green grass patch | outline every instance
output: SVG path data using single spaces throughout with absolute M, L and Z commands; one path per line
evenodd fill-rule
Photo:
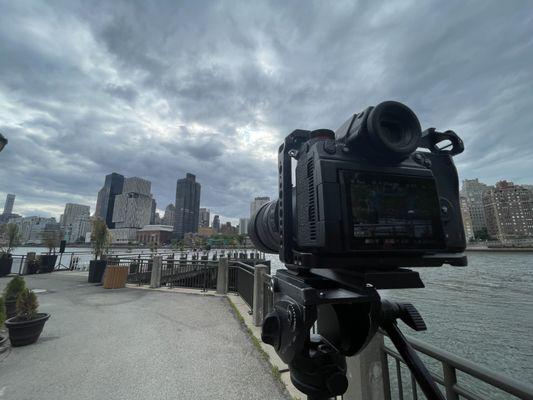
M 270 363 L 270 358 L 268 354 L 262 348 L 260 339 L 255 336 L 251 328 L 246 325 L 244 318 L 233 302 L 231 300 L 228 296 L 227 299 L 235 315 L 240 322 L 245 328 L 253 344 L 257 349 L 265 360 L 271 364 L 271 372 L 274 378 L 285 388 L 285 385 L 281 378 L 281 373 L 278 367 Z M 291 396 L 293 400 L 300 400 L 300 398 L 298 397 Z
M 247 326 L 243 317 L 240 312 L 232 301 L 228 298 L 229 303 L 238 319 L 244 326 L 254 346 L 255 346 L 262 356 L 266 361 L 270 361 L 270 358 L 268 354 L 263 349 L 260 341 L 254 334 L 250 327 Z

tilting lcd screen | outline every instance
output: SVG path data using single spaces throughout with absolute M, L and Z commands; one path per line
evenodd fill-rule
M 372 249 L 381 250 L 442 248 L 444 244 L 438 197 L 434 180 L 426 178 L 412 177 L 366 173 L 355 173 L 347 178 L 349 202 L 349 209 L 351 209 L 352 245 L 356 249 Z

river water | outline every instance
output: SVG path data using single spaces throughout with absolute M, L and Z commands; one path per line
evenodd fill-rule
M 413 303 L 423 316 L 428 327 L 427 331 L 418 333 L 409 330 L 404 324 L 400 327 L 407 334 L 498 372 L 511 376 L 519 380 L 533 384 L 533 252 L 468 252 L 469 265 L 465 268 L 458 267 L 422 268 L 418 269 L 426 287 L 421 289 L 385 290 L 380 292 L 383 297 Z M 272 261 L 272 272 L 279 268 L 283 267 L 276 255 L 266 255 Z M 67 251 L 84 251 L 83 260 L 91 258 L 88 248 L 72 249 Z M 16 254 L 24 254 L 28 251 L 35 251 L 39 253 L 42 249 L 18 248 Z M 71 256 L 66 256 L 63 263 L 68 264 Z

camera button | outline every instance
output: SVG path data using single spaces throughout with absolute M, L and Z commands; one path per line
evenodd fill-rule
M 327 140 L 326 142 L 325 140 L 323 147 L 325 152 L 329 153 L 330 154 L 335 154 L 336 152 L 336 146 L 335 142 L 331 140 Z

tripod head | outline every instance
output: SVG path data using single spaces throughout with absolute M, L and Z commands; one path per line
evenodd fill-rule
M 264 319 L 262 331 L 262 340 L 266 343 L 272 345 L 282 360 L 289 365 L 291 380 L 297 389 L 307 394 L 309 399 L 324 399 L 343 394 L 348 388 L 346 357 L 352 356 L 364 349 L 380 327 L 387 332 L 410 368 L 417 369 L 412 372 L 424 382 L 419 381 L 422 391 L 427 386 L 430 394 L 429 399 L 444 399 L 438 390 L 427 371 L 398 329 L 395 321 L 399 318 L 416 331 L 426 330 L 424 321 L 414 306 L 408 303 L 398 303 L 381 299 L 374 285 L 368 283 L 361 285 L 359 280 L 344 280 L 342 284 L 332 279 L 309 272 L 297 273 L 279 269 L 273 279 L 273 288 L 275 296 L 274 308 Z M 413 355 L 417 360 L 411 363 Z

